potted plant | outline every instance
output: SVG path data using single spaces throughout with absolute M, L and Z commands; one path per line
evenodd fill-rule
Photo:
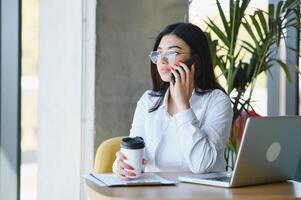
M 244 110 L 247 114 L 253 110 L 251 104 L 253 90 L 258 76 L 262 73 L 268 73 L 271 67 L 280 66 L 284 71 L 288 80 L 292 80 L 286 63 L 279 59 L 278 52 L 279 46 L 282 41 L 286 44 L 287 37 L 285 31 L 287 28 L 294 27 L 300 31 L 299 27 L 300 17 L 299 9 L 300 4 L 299 0 L 293 0 L 281 1 L 276 5 L 270 4 L 267 12 L 256 8 L 253 14 L 247 14 L 246 10 L 251 0 L 229 0 L 229 15 L 227 18 L 219 0 L 215 0 L 220 16 L 222 25 L 217 25 L 216 21 L 209 18 L 205 23 L 209 26 L 206 30 L 214 66 L 218 67 L 221 72 L 220 77 L 226 80 L 227 85 L 226 92 L 231 98 L 234 113 L 232 125 L 232 129 L 227 148 L 225 152 L 225 156 L 228 166 L 233 169 L 240 141 L 239 139 L 240 135 L 238 131 L 243 130 L 237 125 L 242 123 L 236 123 Z M 244 30 L 244 37 L 239 37 Z M 298 50 L 288 47 L 286 47 L 296 51 Z

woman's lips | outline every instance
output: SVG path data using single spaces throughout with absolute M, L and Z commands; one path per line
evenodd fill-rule
M 163 73 L 170 73 L 171 70 L 169 69 L 160 69 L 160 72 Z

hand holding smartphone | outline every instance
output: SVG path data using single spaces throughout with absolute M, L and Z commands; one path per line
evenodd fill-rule
M 191 67 L 194 62 L 198 59 L 198 55 L 194 55 L 184 63 L 187 65 L 187 66 L 190 71 L 191 69 Z M 171 72 L 171 81 L 174 86 L 175 84 L 175 77 Z M 176 71 L 179 73 L 177 70 Z

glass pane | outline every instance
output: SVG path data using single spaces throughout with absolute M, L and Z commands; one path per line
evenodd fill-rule
M 37 72 L 38 42 L 38 16 L 39 0 L 23 0 L 22 5 L 22 77 L 22 97 L 21 108 L 22 106 L 21 115 L 21 155 L 22 159 L 21 166 L 21 179 L 20 200 L 37 200 L 37 102 L 38 80 Z
M 217 24 L 221 23 L 217 7 L 215 1 L 193 1 L 190 5 L 189 12 L 189 21 L 197 25 L 203 29 L 201 30 L 206 30 L 207 26 L 204 22 L 208 17 L 214 20 Z M 263 116 L 267 116 L 267 81 L 266 74 L 262 73 L 262 74 L 258 76 L 256 84 L 252 96 L 253 103 L 251 104 L 257 113 Z M 267 11 L 268 7 L 268 0 L 252 0 L 246 12 L 251 14 L 254 10 L 254 8 L 259 8 Z M 226 17 L 228 16 L 229 8 L 229 0 L 220 0 L 221 5 L 226 13 Z M 225 80 L 219 79 L 220 83 L 224 86 L 226 86 Z M 242 30 L 240 34 L 242 38 L 245 34 Z M 219 75 L 221 72 L 216 69 L 216 75 Z

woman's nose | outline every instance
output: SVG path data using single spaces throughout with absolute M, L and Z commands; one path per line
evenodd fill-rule
M 169 64 L 168 59 L 165 55 L 166 54 L 162 54 L 160 57 L 159 55 L 158 62 L 164 64 L 168 64 L 168 62 Z

